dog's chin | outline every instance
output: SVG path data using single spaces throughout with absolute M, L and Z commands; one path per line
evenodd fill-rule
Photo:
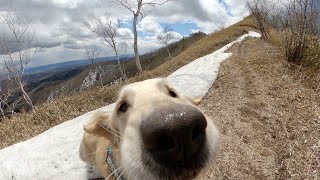
M 145 168 L 158 179 L 166 179 L 170 180 L 173 179 L 182 180 L 192 179 L 196 177 L 199 173 L 202 168 L 206 165 L 209 158 L 209 152 L 207 148 L 203 148 L 201 152 L 200 152 L 190 159 L 189 159 L 187 163 L 179 164 L 180 165 L 174 164 L 160 164 L 155 161 L 151 158 L 150 157 L 147 152 L 143 152 L 145 153 L 142 159 Z

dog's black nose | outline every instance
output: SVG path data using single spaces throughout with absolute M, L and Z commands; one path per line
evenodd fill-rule
M 155 109 L 147 118 L 143 120 L 140 127 L 144 149 L 153 160 L 162 165 L 169 166 L 188 166 L 191 162 L 194 156 L 200 153 L 205 144 L 207 122 L 205 117 L 199 110 L 194 107 L 185 105 L 176 105 L 164 106 Z

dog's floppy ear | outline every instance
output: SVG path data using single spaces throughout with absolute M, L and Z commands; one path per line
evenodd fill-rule
M 106 137 L 110 140 L 113 141 L 118 138 L 115 136 L 119 136 L 117 132 L 118 132 L 116 127 L 112 121 L 111 118 L 111 114 L 108 112 L 102 111 L 99 111 L 95 112 L 89 122 L 83 127 L 84 131 L 90 134 Z
M 201 103 L 202 99 L 201 97 L 197 97 L 192 99 L 192 103 L 195 105 L 199 105 Z
M 190 97 L 185 96 L 185 98 L 193 104 L 197 106 L 201 103 L 202 99 L 201 97 L 192 98 Z

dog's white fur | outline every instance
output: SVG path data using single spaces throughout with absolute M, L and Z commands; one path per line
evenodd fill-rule
M 108 146 L 112 146 L 114 150 L 114 154 L 115 164 L 119 167 L 124 176 L 133 179 L 159 179 L 156 175 L 145 168 L 141 160 L 141 143 L 140 126 L 143 115 L 144 116 L 151 112 L 155 106 L 162 105 L 168 106 L 172 103 L 194 106 L 200 103 L 200 99 L 193 99 L 179 95 L 175 98 L 171 97 L 168 90 L 174 90 L 165 79 L 157 78 L 131 84 L 128 85 L 123 88 L 120 93 L 113 112 L 97 112 L 92 118 L 87 125 L 83 126 L 85 131 L 83 137 L 80 147 L 80 158 L 89 164 L 98 168 L 102 176 L 107 177 L 112 176 L 109 167 L 105 161 L 106 157 L 106 150 Z M 207 144 L 209 151 L 209 155 L 213 161 L 213 159 L 217 153 L 219 144 L 219 132 L 211 119 L 206 116 L 207 120 L 207 127 L 206 132 Z M 119 107 L 123 102 L 127 102 L 129 106 L 127 111 L 124 113 L 118 111 Z M 163 175 L 165 177 L 171 175 Z

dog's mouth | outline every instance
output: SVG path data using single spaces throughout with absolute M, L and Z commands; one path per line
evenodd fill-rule
M 192 156 L 187 159 L 180 159 L 169 157 L 165 158 L 160 156 L 159 158 L 154 158 L 154 153 L 146 150 L 143 153 L 142 157 L 142 161 L 148 171 L 150 172 L 160 179 L 192 179 L 196 176 L 197 176 L 200 171 L 205 165 L 209 158 L 209 152 L 205 145 L 202 146 L 204 147 L 199 147 L 198 151 Z

